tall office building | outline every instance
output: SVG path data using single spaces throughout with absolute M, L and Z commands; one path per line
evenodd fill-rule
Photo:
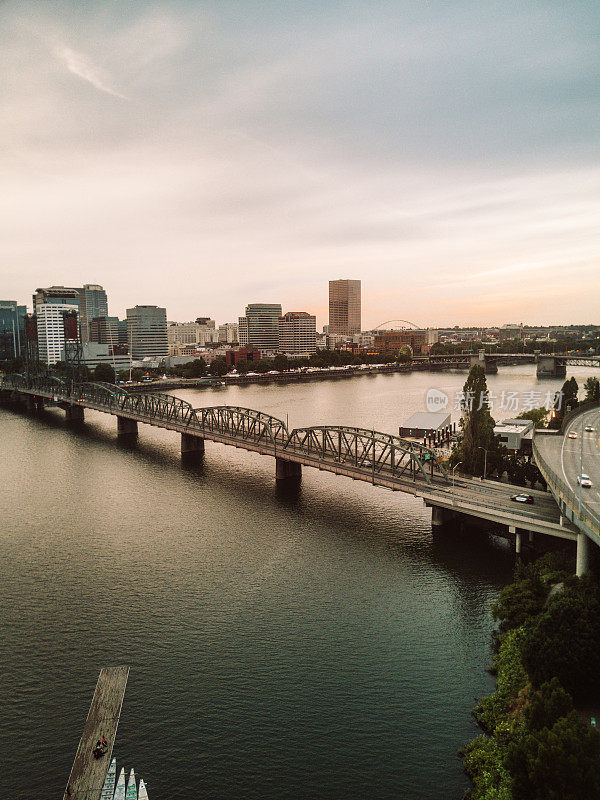
M 298 356 L 308 356 L 316 352 L 316 317 L 305 312 L 289 312 L 279 318 L 278 330 L 279 342 L 278 350 L 282 353 Z
M 45 288 L 38 288 L 33 296 L 33 310 L 36 314 L 38 306 L 49 303 L 56 304 L 76 305 L 79 315 L 80 335 L 83 342 L 90 341 L 90 321 L 96 317 L 108 317 L 108 306 L 106 293 L 102 286 L 95 284 L 87 284 L 82 287 L 75 287 L 53 286 Z
M 166 309 L 151 305 L 139 305 L 126 310 L 127 325 L 132 357 L 138 361 L 147 357 L 160 358 L 166 358 L 168 354 Z
M 79 312 L 77 304 L 57 303 L 45 303 L 38 304 L 36 311 L 38 346 L 40 360 L 50 366 L 59 361 L 65 360 L 65 312 Z M 74 337 L 78 336 L 74 319 Z
M 240 345 L 249 346 L 264 351 L 274 352 L 278 349 L 279 339 L 279 319 L 282 314 L 282 308 L 280 304 L 248 304 L 246 308 L 246 315 L 239 318 L 238 332 Z
M 25 318 L 27 314 L 26 306 L 18 305 L 16 301 L 12 300 L 0 301 L 0 360 L 14 359 L 23 353 L 25 348 Z
M 107 344 L 110 346 L 115 346 L 119 344 L 119 321 L 118 317 L 98 316 L 89 320 L 89 337 L 88 341 L 103 344 Z
M 85 342 L 90 340 L 90 324 L 93 319 L 100 317 L 108 317 L 108 305 L 106 292 L 102 286 L 93 284 L 85 284 L 80 290 L 80 320 L 82 340 Z
M 361 332 L 361 280 L 340 279 L 329 281 L 329 334 L 349 335 Z

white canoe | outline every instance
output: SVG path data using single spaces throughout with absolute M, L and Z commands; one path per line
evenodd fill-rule
M 130 772 L 125 799 L 126 800 L 138 800 L 134 769 L 132 768 Z
M 101 793 L 100 800 L 113 800 L 114 790 L 115 790 L 116 768 L 116 758 L 113 758 L 109 767 Z
M 138 800 L 149 800 L 147 790 L 144 782 L 143 779 L 140 779 L 138 794 Z
M 125 800 L 125 779 L 124 768 L 121 768 L 114 795 L 114 800 Z

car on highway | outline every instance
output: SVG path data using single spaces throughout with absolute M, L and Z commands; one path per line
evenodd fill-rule
M 577 432 L 575 431 L 570 431 L 568 434 L 568 438 L 573 439 L 577 439 L 578 437 Z
M 588 425 L 588 426 L 585 427 L 585 432 L 594 432 L 594 428 L 593 427 Z
M 577 477 L 577 481 L 582 487 L 587 488 L 591 487 L 592 486 L 592 482 L 588 474 L 583 473 Z
M 534 499 L 531 495 L 524 493 L 520 493 L 510 497 L 511 501 L 522 503 L 530 504 L 534 504 Z

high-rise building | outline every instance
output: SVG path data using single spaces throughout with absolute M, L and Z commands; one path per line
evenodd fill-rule
M 329 334 L 349 335 L 361 332 L 361 280 L 340 279 L 329 281 Z
M 288 355 L 307 356 L 316 353 L 316 317 L 305 312 L 289 312 L 280 317 L 278 324 L 279 351 Z
M 90 341 L 90 321 L 97 317 L 108 317 L 107 295 L 102 286 L 95 284 L 87 284 L 82 287 L 75 287 L 53 286 L 45 288 L 38 288 L 33 296 L 33 309 L 35 314 L 39 305 L 50 303 L 55 304 L 67 304 L 76 306 L 79 314 L 80 335 L 83 342 Z
M 110 346 L 115 346 L 119 344 L 119 321 L 118 317 L 99 316 L 89 320 L 89 341 L 102 344 L 107 344 Z
M 16 301 L 12 300 L 0 301 L 0 360 L 13 359 L 17 357 L 23 353 L 25 348 L 25 318 L 27 314 L 26 306 L 18 305 Z
M 246 315 L 239 318 L 238 332 L 240 344 L 256 348 L 262 351 L 273 352 L 277 350 L 279 342 L 279 318 L 282 314 L 282 308 L 280 304 L 248 304 L 246 308 Z
M 139 305 L 126 310 L 127 324 L 132 357 L 137 361 L 147 357 L 164 358 L 168 357 L 167 330 L 166 309 L 152 305 Z
M 90 323 L 94 318 L 103 317 L 108 317 L 108 305 L 106 292 L 102 286 L 94 284 L 85 284 L 80 291 L 80 321 L 82 337 L 83 342 L 90 340 Z
M 78 312 L 78 306 L 74 304 L 45 302 L 38 304 L 36 312 L 39 358 L 49 366 L 65 359 L 65 312 Z M 74 318 L 74 337 L 78 336 Z

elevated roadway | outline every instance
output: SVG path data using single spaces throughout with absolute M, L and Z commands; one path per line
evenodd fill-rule
M 587 569 L 587 542 L 589 538 L 600 546 L 600 408 L 593 406 L 583 408 L 568 416 L 560 432 L 537 432 L 534 437 L 533 451 L 536 462 L 558 504 L 563 518 L 575 525 L 580 533 L 578 541 L 578 574 Z M 583 473 L 590 477 L 592 485 L 588 487 L 582 486 L 577 479 Z M 593 431 L 586 431 L 585 427 L 592 427 Z

